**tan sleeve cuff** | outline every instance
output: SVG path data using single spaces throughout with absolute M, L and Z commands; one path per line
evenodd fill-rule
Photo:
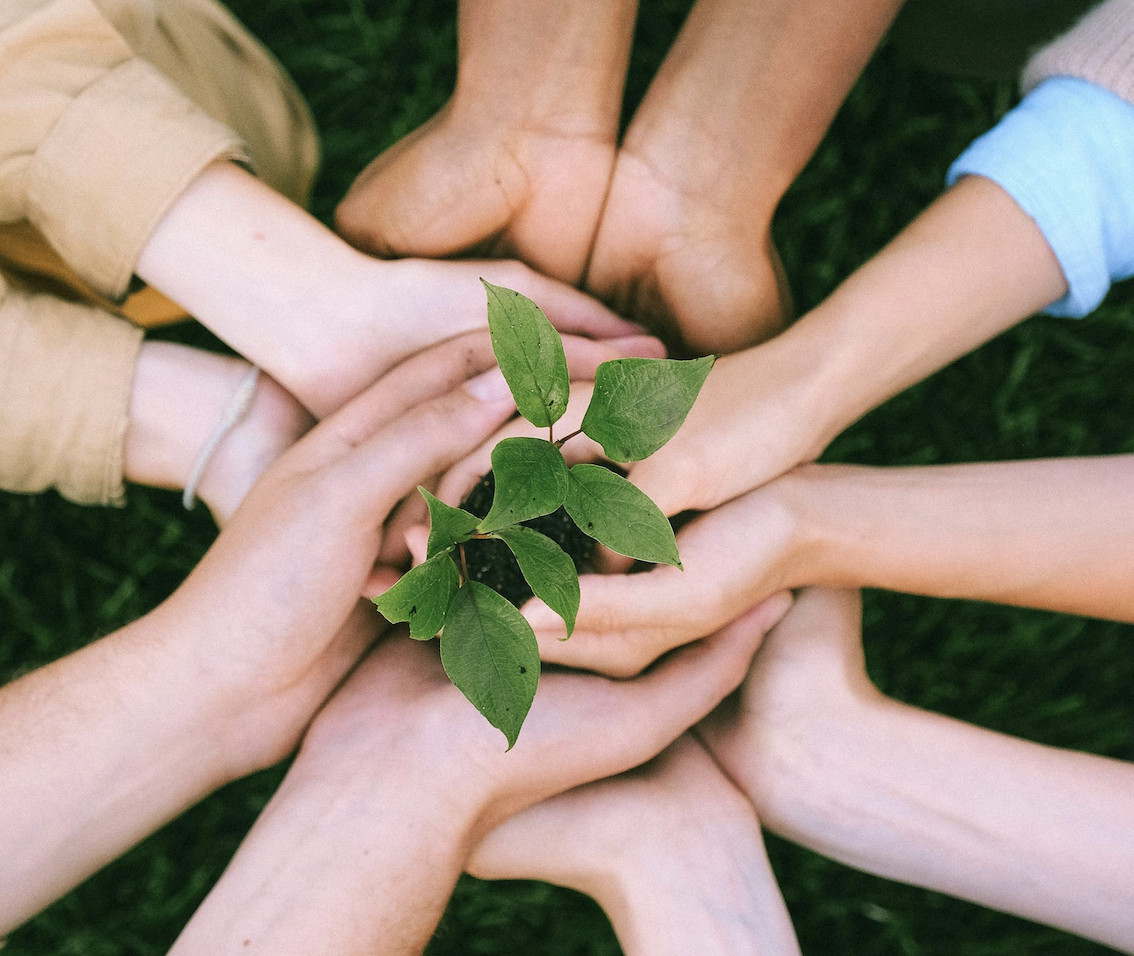
M 126 294 L 141 250 L 164 213 L 209 163 L 218 160 L 247 161 L 246 150 L 233 132 L 199 110 L 151 65 L 135 58 L 122 63 L 82 91 L 68 106 L 34 155 L 28 177 L 28 217 L 83 280 L 111 299 L 119 300 Z
M 64 497 L 82 504 L 121 504 L 124 498 L 123 473 L 125 435 L 135 366 L 142 339 L 142 330 L 97 310 L 47 297 L 8 294 L 0 305 L 0 487 L 15 492 L 39 492 L 54 486 Z
M 1025 67 L 1021 80 L 1022 91 L 1026 93 L 1044 80 L 1056 76 L 1078 77 L 1107 88 L 1134 105 L 1134 0 L 1107 0 L 1085 16 L 1077 25 L 1037 53 Z

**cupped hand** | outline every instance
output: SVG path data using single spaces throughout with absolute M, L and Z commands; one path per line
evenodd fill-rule
M 664 348 L 657 338 L 640 335 L 598 340 L 566 334 L 563 341 L 571 384 L 570 402 L 566 413 L 554 426 L 555 436 L 564 437 L 578 429 L 589 401 L 596 369 L 602 362 L 625 357 L 664 357 Z M 456 506 L 483 475 L 491 469 L 491 451 L 502 439 L 519 436 L 547 438 L 548 432 L 517 416 L 461 460 L 455 463 L 442 474 L 422 483 L 444 502 Z M 416 531 L 429 522 L 427 509 L 420 495 L 411 495 L 397 510 L 389 523 L 381 558 L 383 565 L 403 565 L 411 558 L 406 546 L 406 535 L 416 538 Z M 598 446 L 582 435 L 578 435 L 563 446 L 562 451 L 569 462 L 594 459 L 600 452 Z M 475 361 L 486 368 L 495 362 L 488 336 L 471 335 L 464 338 L 475 351 Z M 386 587 L 394 581 L 385 577 L 382 582 Z M 420 562 L 425 556 L 415 556 Z
M 574 285 L 581 281 L 614 162 L 614 140 L 570 126 L 559 130 L 546 123 L 528 125 L 494 121 L 484 109 L 463 113 L 450 103 L 427 123 L 379 155 L 360 174 L 336 210 L 336 227 L 357 248 L 381 256 L 451 257 L 461 255 L 518 258 L 544 274 Z
M 759 643 L 772 622 L 766 612 L 758 609 L 705 641 L 682 649 L 633 681 L 616 681 L 594 675 L 551 669 L 542 675 L 536 697 L 515 746 L 506 753 L 504 740 L 444 676 L 435 644 L 411 641 L 399 630 L 385 637 L 323 709 L 306 736 L 296 765 L 348 767 L 351 778 L 396 774 L 404 767 L 408 779 L 427 777 L 446 794 L 450 812 L 467 821 L 470 834 L 478 838 L 512 814 L 555 794 L 636 766 L 657 755 L 689 726 L 701 719 L 739 684 Z
M 822 410 L 823 392 L 816 382 L 813 356 L 781 337 L 716 361 L 682 426 L 667 444 L 653 455 L 630 466 L 628 478 L 655 501 L 665 514 L 672 516 L 688 510 L 706 511 L 745 493 L 818 456 L 834 436 L 828 433 L 828 415 Z
M 623 677 L 636 673 L 667 651 L 707 635 L 765 599 L 783 612 L 790 603 L 785 590 L 798 584 L 796 520 L 774 482 L 693 519 L 676 534 L 683 569 L 663 564 L 632 574 L 587 574 L 580 576 L 581 600 L 573 634 L 564 641 L 562 621 L 545 605 L 533 599 L 523 610 L 539 637 L 541 657 L 546 661 Z
M 309 433 L 268 468 L 199 565 L 173 596 L 157 611 L 174 631 L 184 630 L 185 646 L 245 706 L 251 698 L 280 703 L 301 725 L 374 637 L 380 622 L 374 609 L 358 603 L 381 546 L 383 524 L 392 508 L 420 481 L 467 453 L 515 411 L 505 383 L 496 369 L 470 379 L 469 352 L 456 342 L 398 368 Z
M 854 724 L 866 706 L 883 698 L 867 676 L 861 640 L 861 610 L 859 592 L 808 587 L 799 593 L 791 610 L 767 637 L 740 692 L 698 726 L 697 733 L 723 767 L 753 801 L 762 820 L 776 825 L 789 815 L 783 809 L 796 798 L 795 788 L 815 766 L 814 756 L 840 735 L 840 727 Z M 795 769 L 805 768 L 798 780 Z
M 622 872 L 634 868 L 649 860 L 660 865 L 667 857 L 683 867 L 685 857 L 696 858 L 708 834 L 729 823 L 743 829 L 756 823 L 751 805 L 719 769 L 701 744 L 691 735 L 683 735 L 655 759 L 638 768 L 566 792 L 535 805 L 501 823 L 478 844 L 467 864 L 468 873 L 484 880 L 543 880 L 599 897 L 606 896 L 605 888 L 617 882 Z
M 721 186 L 725 171 L 700 169 L 674 150 L 675 142 L 660 144 L 624 144 L 620 149 L 590 259 L 584 287 L 620 313 L 634 318 L 664 338 L 676 352 L 695 355 L 733 352 L 763 341 L 780 330 L 793 309 L 785 271 L 771 237 L 771 208 L 764 219 L 748 208 L 741 213 L 737 203 Z

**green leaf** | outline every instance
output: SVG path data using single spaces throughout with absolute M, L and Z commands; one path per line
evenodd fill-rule
M 579 464 L 570 468 L 568 493 L 564 506 L 569 515 L 582 531 L 616 552 L 645 561 L 668 564 L 681 568 L 674 534 L 667 518 L 648 496 L 624 478 L 599 465 Z
M 569 377 L 561 337 L 535 303 L 515 291 L 489 283 L 482 279 L 488 297 L 488 321 L 494 353 L 515 400 L 518 412 L 537 427 L 550 427 L 566 410 L 569 392 Z
M 715 360 L 711 355 L 700 359 L 686 361 L 662 359 L 631 358 L 606 361 L 597 368 L 592 398 L 582 422 L 582 432 L 601 444 L 608 457 L 617 462 L 632 462 L 648 457 L 664 445 L 680 428 L 695 400 Z
M 480 520 L 478 517 L 462 509 L 450 506 L 439 500 L 423 487 L 418 485 L 418 490 L 428 505 L 430 517 L 430 529 L 427 547 L 427 557 L 431 558 L 449 549 L 452 545 L 468 540 Z
M 528 527 L 517 525 L 496 532 L 496 536 L 505 542 L 513 552 L 524 576 L 535 595 L 563 618 L 568 637 L 573 630 L 580 602 L 580 588 L 577 571 L 571 557 L 552 539 Z
M 478 582 L 468 581 L 458 591 L 449 608 L 441 638 L 441 660 L 449 678 L 486 719 L 506 736 L 509 750 L 514 745 L 535 695 L 540 666 L 537 641 L 531 627 L 517 609 L 492 589 Z
M 491 458 L 495 487 L 493 503 L 489 512 L 479 524 L 479 530 L 487 532 L 553 512 L 562 505 L 567 495 L 568 471 L 561 452 L 555 445 L 545 440 L 526 437 L 503 439 L 493 449 Z
M 409 622 L 411 638 L 425 641 L 436 635 L 441 628 L 459 583 L 456 567 L 448 554 L 441 553 L 405 573 L 396 584 L 373 600 L 378 609 L 391 623 Z

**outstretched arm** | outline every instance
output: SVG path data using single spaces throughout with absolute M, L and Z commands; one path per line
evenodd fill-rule
M 295 445 L 267 471 L 186 582 L 160 606 L 137 622 L 0 690 L 0 859 L 0 932 L 15 926 L 221 783 L 280 760 L 293 749 L 312 715 L 372 641 L 379 627 L 376 612 L 358 599 L 371 577 L 387 514 L 413 487 L 488 436 L 515 408 L 497 369 L 459 388 L 479 360 L 468 348 L 450 346 L 396 371 Z
M 545 660 L 619 674 L 632 673 L 669 649 L 700 637 L 776 591 L 811 585 L 878 588 L 941 597 L 982 600 L 1134 622 L 1134 603 L 1127 583 L 1134 556 L 1134 528 L 1122 506 L 1134 474 L 1132 455 L 927 467 L 885 468 L 830 465 L 805 465 L 688 523 L 676 536 L 685 570 L 660 566 L 640 575 L 582 575 L 580 609 L 571 641 L 560 641 L 561 626 L 550 610 L 536 603 L 526 612 L 540 638 Z
M 849 865 L 1056 926 L 1126 951 L 1134 951 L 1134 912 L 1129 903 L 1134 854 L 1129 825 L 1134 816 L 1134 767 L 1123 762 L 1028 743 L 883 698 L 866 678 L 860 641 L 860 614 L 856 594 L 815 589 L 803 592 L 787 617 L 764 644 L 735 709 L 719 713 L 702 726 L 703 737 L 738 785 L 752 798 L 764 823 L 776 832 Z
M 533 297 L 561 330 L 606 337 L 640 332 L 588 297 L 516 263 L 380 261 L 357 252 L 296 205 L 232 163 L 215 163 L 203 171 L 162 217 L 142 251 L 136 271 L 142 278 L 171 297 L 245 357 L 264 368 L 318 417 L 329 414 L 403 359 L 437 342 L 486 325 L 482 276 Z
M 976 176 L 964 178 L 940 198 L 873 259 L 854 273 L 824 302 L 770 342 L 718 360 L 682 429 L 661 451 L 631 468 L 631 478 L 670 515 L 688 509 L 707 510 L 817 456 L 838 433 L 877 405 L 1063 296 L 1067 288 L 1059 263 L 1035 222 L 994 182 Z
M 316 719 L 286 780 L 172 950 L 179 956 L 195 953 L 419 953 L 432 932 L 473 845 L 490 829 L 538 800 L 650 759 L 737 685 L 757 644 L 779 607 L 756 611 L 703 645 L 679 653 L 634 682 L 616 682 L 590 675 L 545 673 L 518 743 L 506 753 L 503 740 L 445 678 L 434 645 L 411 641 L 400 630 L 382 641 Z

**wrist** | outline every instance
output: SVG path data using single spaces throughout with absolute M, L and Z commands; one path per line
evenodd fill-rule
M 503 131 L 536 128 L 546 133 L 600 138 L 615 143 L 638 0 L 586 0 L 566 6 L 521 8 L 507 3 L 502 10 L 493 4 L 461 5 L 459 27 L 461 37 L 456 88 L 450 104 L 454 117 L 475 122 L 489 118 Z M 508 40 L 522 51 L 518 57 L 500 57 L 500 40 Z
M 249 369 L 246 361 L 171 343 L 146 341 L 141 348 L 133 382 L 125 447 L 125 477 L 131 482 L 169 489 L 184 489 L 197 460 Z M 294 399 L 270 378 L 261 377 L 246 413 L 221 440 L 207 462 L 197 490 L 220 524 L 227 520 L 262 471 L 307 429 L 310 419 Z
M 357 342 L 359 330 L 347 326 L 361 311 L 359 283 L 365 284 L 379 265 L 358 252 L 299 207 L 235 165 L 219 163 L 208 168 L 185 191 L 155 228 L 137 263 L 137 274 L 181 305 L 239 353 L 263 368 L 318 414 L 327 412 L 319 388 L 332 378 L 344 355 L 355 347 L 374 348 L 379 343 Z
M 847 485 L 862 468 L 842 465 L 806 463 L 795 468 L 768 486 L 789 518 L 788 525 L 791 530 L 782 561 L 782 587 L 790 589 L 817 585 L 845 588 L 869 586 L 864 576 L 864 537 L 872 532 L 870 527 L 857 528 L 857 503 L 847 492 Z
M 728 771 L 753 802 L 759 818 L 770 831 L 821 852 L 842 846 L 859 824 L 861 814 L 879 789 L 878 768 L 886 762 L 882 742 L 891 718 L 891 708 L 903 706 L 887 700 L 864 678 L 861 685 L 848 688 L 845 692 L 826 694 L 824 707 L 800 716 L 787 729 L 771 727 L 748 750 L 748 760 L 743 754 L 729 760 Z
M 638 844 L 620 863 L 606 883 L 589 891 L 610 919 L 621 946 L 629 955 L 674 956 L 691 952 L 709 951 L 717 953 L 794 952 L 794 935 L 766 855 L 760 827 L 750 804 L 737 793 L 735 807 L 706 806 L 697 816 L 653 846 Z

